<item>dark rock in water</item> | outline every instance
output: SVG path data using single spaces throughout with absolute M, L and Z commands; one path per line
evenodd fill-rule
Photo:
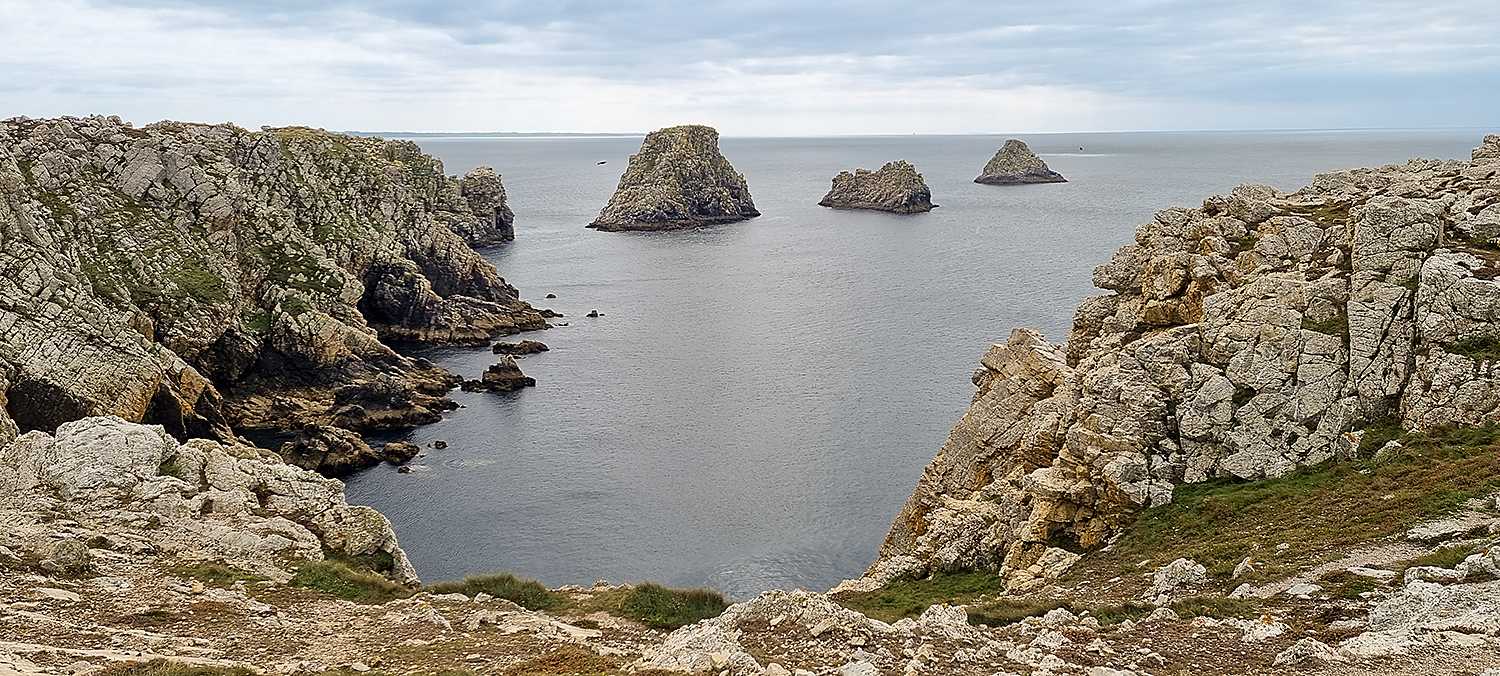
M 415 444 L 408 442 L 389 442 L 382 447 L 381 454 L 386 461 L 395 464 L 399 465 L 408 461 L 415 457 L 420 451 L 420 447 Z
M 468 380 L 463 383 L 462 390 L 471 392 L 480 391 L 501 392 L 518 390 L 522 388 L 536 385 L 535 379 L 524 375 L 518 365 L 514 357 L 507 355 L 499 362 L 490 366 L 483 375 L 481 380 Z
M 331 477 L 335 477 L 379 464 L 382 458 L 373 451 L 358 434 L 338 427 L 311 424 L 304 427 L 294 440 L 286 442 L 278 452 L 285 462 Z
M 597 309 L 593 309 L 585 317 L 597 318 L 603 315 Z
M 547 299 L 554 299 L 558 296 L 554 293 L 549 293 L 544 297 Z
M 433 447 L 437 449 L 445 449 L 448 445 L 446 441 L 441 439 L 433 441 Z
M 1031 151 L 1024 142 L 1010 138 L 986 165 L 982 173 L 974 182 L 984 184 L 1001 185 L 1067 182 L 1065 178 L 1048 168 L 1044 161 Z
M 929 211 L 935 207 L 931 201 L 931 193 L 922 176 L 912 165 L 903 160 L 888 163 L 876 171 L 858 169 L 854 172 L 841 172 L 833 178 L 831 189 L 818 205 L 841 209 L 859 209 L 876 210 L 897 213 L 919 213 Z
M 561 313 L 559 313 L 547 308 L 543 308 L 538 311 L 541 316 L 545 318 L 556 318 L 566 316 Z
M 441 421 L 440 411 L 451 410 L 456 404 L 445 396 L 447 390 L 462 381 L 459 377 L 445 371 L 435 371 L 439 376 L 425 383 L 380 374 L 368 380 L 359 380 L 335 389 L 333 395 L 332 424 L 352 430 L 384 429 L 405 427 Z
M 691 229 L 704 225 L 745 220 L 759 215 L 744 180 L 721 154 L 717 146 L 718 134 L 713 128 L 700 125 L 686 125 L 658 130 L 647 135 L 639 152 L 632 156 L 612 198 L 589 227 L 603 231 Z
M 533 354 L 551 350 L 547 345 L 539 341 L 528 340 L 524 340 L 516 343 L 500 342 L 492 346 L 493 354 L 524 355 Z
M 412 473 L 413 471 L 412 467 L 403 465 L 397 469 L 397 473 Z

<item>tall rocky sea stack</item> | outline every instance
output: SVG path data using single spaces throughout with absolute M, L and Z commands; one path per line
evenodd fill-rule
M 444 176 L 442 164 L 410 142 L 355 137 L 298 127 L 249 131 L 231 124 L 156 123 L 139 129 L 114 117 L 44 119 L 12 118 L 0 125 L 0 445 L 31 429 L 50 432 L 66 421 L 104 414 L 163 426 L 173 437 L 233 440 L 234 430 L 332 425 L 354 429 L 432 422 L 452 402 L 443 395 L 460 379 L 424 360 L 407 359 L 380 342 L 384 339 L 479 343 L 494 335 L 547 327 L 545 322 L 470 246 L 509 239 L 511 217 L 498 176 L 483 167 L 462 180 Z
M 742 175 L 737 173 L 719 151 L 717 130 L 703 125 L 685 125 L 658 130 L 647 135 L 639 152 L 632 156 L 612 198 L 588 227 L 603 231 L 691 229 L 704 225 L 745 220 L 759 215 Z
M 975 179 L 975 183 L 995 185 L 1005 185 L 1066 182 L 1064 177 L 1048 168 L 1044 161 L 1031 151 L 1025 143 L 1016 139 L 1009 139 L 986 165 L 980 176 Z
M 853 173 L 845 171 L 834 177 L 829 193 L 820 201 L 819 205 L 842 209 L 861 209 L 885 211 L 897 213 L 919 213 L 929 211 L 935 207 L 931 201 L 931 193 L 922 176 L 913 166 L 904 160 L 887 163 L 876 171 L 857 169 Z
M 1066 549 L 1099 547 L 1120 531 L 1140 509 L 1172 501 L 1175 486 L 1225 477 L 1252 479 L 1285 475 L 1300 466 L 1357 456 L 1363 429 L 1372 424 L 1398 424 L 1407 429 L 1500 420 L 1500 376 L 1493 367 L 1500 325 L 1500 136 L 1487 136 L 1468 162 L 1425 160 L 1318 175 L 1310 186 L 1288 195 L 1266 186 L 1244 185 L 1193 208 L 1166 209 L 1136 230 L 1135 241 L 1093 272 L 1094 285 L 1111 292 L 1080 304 L 1066 345 L 1052 344 L 1035 331 L 1020 328 L 982 357 L 972 405 L 921 478 L 860 587 L 867 588 L 898 575 L 957 569 L 998 570 L 1014 591 L 1030 588 L 1078 557 Z

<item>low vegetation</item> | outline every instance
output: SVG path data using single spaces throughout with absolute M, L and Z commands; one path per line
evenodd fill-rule
M 553 591 L 537 580 L 520 578 L 510 573 L 503 573 L 469 577 L 457 582 L 442 582 L 431 585 L 426 589 L 438 594 L 460 593 L 471 597 L 482 592 L 497 598 L 505 599 L 531 610 L 550 610 L 562 606 L 567 600 L 564 595 Z
M 652 582 L 643 582 L 630 587 L 625 587 L 596 594 L 590 602 L 590 606 L 617 616 L 634 620 L 653 628 L 671 630 L 706 619 L 718 616 L 730 605 L 721 593 L 708 589 L 670 589 Z

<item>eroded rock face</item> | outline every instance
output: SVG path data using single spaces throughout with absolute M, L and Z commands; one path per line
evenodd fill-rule
M 841 172 L 833 178 L 830 192 L 820 201 L 819 205 L 842 209 L 861 209 L 885 211 L 896 213 L 919 213 L 929 211 L 936 206 L 931 203 L 931 193 L 922 176 L 912 165 L 903 160 L 889 162 L 876 171 L 857 169 L 853 172 Z
M 515 358 L 506 354 L 500 361 L 488 367 L 479 380 L 467 380 L 462 385 L 462 390 L 469 391 L 508 392 L 536 385 L 536 380 L 523 374 Z
M 1484 349 L 1499 340 L 1500 254 L 1486 241 L 1500 231 L 1489 215 L 1500 200 L 1500 137 L 1488 136 L 1471 161 L 1410 160 L 1407 164 L 1321 174 L 1312 185 L 1290 194 L 1248 184 L 1193 208 L 1165 209 L 1136 230 L 1136 240 L 1094 271 L 1094 285 L 1112 292 L 1080 304 L 1066 345 L 1055 345 L 1033 330 L 1019 329 L 981 358 L 973 404 L 921 478 L 892 529 L 864 587 L 894 576 L 964 568 L 997 570 L 1016 588 L 1031 585 L 1051 542 L 1072 542 L 1084 548 L 1100 546 L 1145 507 L 1171 502 L 1174 486 L 1224 477 L 1252 479 L 1285 475 L 1297 467 L 1355 454 L 1364 422 L 1394 417 L 1407 428 L 1500 419 L 1500 382 Z
M 446 389 L 457 383 L 447 371 L 397 355 L 381 339 L 485 343 L 491 336 L 547 326 L 469 245 L 504 239 L 510 218 L 498 176 L 481 168 L 462 181 L 444 176 L 442 165 L 410 142 L 351 137 L 301 127 L 250 131 L 233 126 L 162 122 L 138 130 L 117 117 L 0 120 L 0 402 L 0 443 L 28 430 L 52 431 L 63 422 L 102 413 L 161 425 L 176 438 L 232 439 L 232 428 L 295 428 L 308 423 L 362 425 L 335 419 L 333 392 L 343 385 L 385 377 L 403 381 L 411 406 L 365 410 L 367 425 L 409 425 L 436 417 Z
M 61 424 L 54 435 L 32 430 L 0 449 L 0 511 L 16 523 L 29 522 L 36 514 L 65 513 L 78 522 L 135 543 L 137 549 L 185 553 L 204 560 L 226 560 L 243 569 L 282 578 L 290 577 L 282 567 L 284 559 L 322 560 L 324 547 L 349 555 L 390 554 L 393 580 L 412 584 L 418 579 L 387 520 L 373 509 L 346 504 L 343 483 L 282 462 L 275 454 L 249 446 L 197 439 L 180 444 L 159 425 L 141 425 L 110 416 L 86 418 Z M 59 566 L 87 565 L 76 553 L 64 556 L 67 543 L 52 538 L 31 548 L 54 559 L 63 559 Z
M 997 153 L 986 165 L 981 174 L 974 182 L 982 184 L 1003 185 L 1067 182 L 1065 178 L 1048 168 L 1044 161 L 1032 152 L 1024 142 L 1016 139 L 1008 139 Z
M 713 128 L 700 125 L 686 125 L 658 130 L 647 135 L 639 152 L 632 156 L 615 193 L 596 219 L 587 227 L 605 231 L 690 229 L 705 225 L 745 220 L 759 215 L 742 175 L 736 172 L 717 147 L 718 133 Z

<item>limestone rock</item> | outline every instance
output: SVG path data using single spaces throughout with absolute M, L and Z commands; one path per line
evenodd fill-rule
M 973 181 L 980 184 L 1004 185 L 1066 182 L 1065 178 L 1048 168 L 1045 162 L 1032 152 L 1024 142 L 1016 139 L 1008 139 L 984 168 L 981 175 Z
M 1363 435 L 1358 421 L 1395 417 L 1406 430 L 1500 419 L 1500 379 L 1480 347 L 1500 336 L 1500 256 L 1468 233 L 1491 232 L 1487 214 L 1500 188 L 1500 172 L 1491 171 L 1500 145 L 1487 139 L 1471 161 L 1410 160 L 1407 164 L 1325 173 L 1294 194 L 1252 184 L 1206 199 L 1201 206 L 1164 209 L 1136 229 L 1134 240 L 1093 272 L 1094 284 L 1111 293 L 1081 302 L 1065 344 L 1054 344 L 1037 332 L 1019 328 L 981 357 L 973 402 L 922 475 L 865 578 L 839 588 L 878 588 L 896 570 L 913 575 L 964 568 L 997 571 L 1014 592 L 1038 585 L 1049 544 L 1062 540 L 1086 549 L 1102 546 L 1142 509 L 1171 502 L 1175 485 L 1228 477 L 1249 480 L 1286 475 L 1298 467 L 1356 455 Z
M 462 388 L 466 391 L 479 391 L 502 392 L 512 391 L 536 385 L 536 380 L 523 374 L 513 356 L 505 355 L 501 361 L 488 367 L 480 380 L 468 380 L 463 383 Z
M 658 130 L 647 135 L 639 152 L 632 156 L 612 198 L 588 227 L 604 231 L 689 229 L 711 224 L 742 221 L 759 215 L 743 178 L 718 151 L 718 131 L 703 125 L 686 125 Z
M 904 160 L 887 163 L 876 171 L 857 169 L 853 172 L 841 172 L 832 179 L 832 187 L 818 205 L 842 209 L 860 209 L 886 211 L 896 213 L 919 213 L 929 211 L 936 206 L 931 203 L 931 193 L 922 176 L 913 166 Z
M 544 320 L 455 231 L 478 243 L 510 227 L 498 176 L 476 170 L 464 182 L 444 176 L 442 165 L 410 142 L 346 136 L 299 126 L 251 132 L 231 124 L 209 125 L 165 121 L 137 129 L 114 117 L 0 120 L 0 394 L 8 413 L 0 416 L 0 443 L 31 430 L 51 432 L 64 422 L 104 413 L 161 425 L 175 438 L 233 439 L 235 429 L 294 429 L 308 423 L 350 426 L 409 425 L 433 420 L 447 406 L 442 393 L 457 384 L 445 370 L 397 355 L 382 339 L 483 343 L 493 336 L 547 327 Z M 403 381 L 415 393 L 410 406 L 335 420 L 333 392 L 342 385 L 383 376 Z

